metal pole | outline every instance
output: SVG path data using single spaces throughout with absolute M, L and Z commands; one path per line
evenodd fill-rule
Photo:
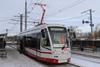
M 23 21 L 23 16 L 24 15 L 20 14 L 20 32 L 24 31 L 23 30 L 23 26 L 22 19 Z
M 25 0 L 25 30 L 27 30 L 27 0 Z
M 93 13 L 92 9 L 88 9 L 90 10 L 85 10 L 87 11 L 82 12 L 82 14 L 87 12 L 88 11 L 89 11 L 90 17 L 90 22 L 86 21 L 83 21 L 83 23 L 90 23 L 91 31 L 91 38 L 93 38 L 92 33 L 93 35 L 93 27 L 94 25 L 92 21 L 92 11 Z
M 90 23 L 91 31 L 91 35 L 93 32 L 93 27 L 92 16 L 92 9 L 90 9 Z
M 8 29 L 6 29 L 6 34 L 8 34 Z
M 93 38 L 93 27 L 94 25 L 92 21 L 92 9 L 88 10 L 90 11 L 90 21 L 91 33 L 91 38 Z
M 43 24 L 44 17 L 45 13 L 45 9 L 43 9 L 43 13 L 41 19 L 40 24 Z

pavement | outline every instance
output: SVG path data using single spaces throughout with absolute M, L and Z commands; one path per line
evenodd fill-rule
M 83 51 L 82 51 L 78 49 L 72 49 L 72 54 L 82 55 L 85 56 L 89 57 L 96 58 L 100 59 L 100 50 L 94 51 L 90 49 L 86 49 Z M 99 49 L 100 49 L 100 48 L 99 47 Z

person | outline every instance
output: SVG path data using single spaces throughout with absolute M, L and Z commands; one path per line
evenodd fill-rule
M 84 51 L 84 48 L 82 47 L 79 49 L 82 51 Z
M 4 49 L 6 45 L 6 40 L 5 42 L 4 38 L 0 38 L 0 48 Z
M 7 47 L 6 46 L 6 42 L 4 38 L 3 40 L 3 48 Z
M 0 38 L 0 50 L 2 47 L 2 38 Z

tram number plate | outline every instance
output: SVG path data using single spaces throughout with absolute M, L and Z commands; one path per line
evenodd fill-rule
M 65 59 L 61 59 L 60 58 L 59 63 L 67 62 Z

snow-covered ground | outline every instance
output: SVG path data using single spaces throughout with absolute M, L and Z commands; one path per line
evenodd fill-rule
M 44 66 L 34 60 L 33 60 L 22 54 L 18 54 L 20 53 L 18 52 L 13 48 L 11 47 L 7 47 L 7 51 L 8 53 L 7 58 L 0 58 L 0 67 L 44 67 Z M 10 49 L 9 50 L 9 48 L 10 48 Z
M 7 58 L 0 58 L 0 67 L 75 67 L 67 64 L 61 65 L 48 65 L 38 62 L 35 60 L 31 59 L 28 57 L 22 54 L 19 54 L 19 51 L 18 53 L 14 46 L 10 47 L 7 47 L 7 51 L 8 53 Z M 77 65 L 78 65 L 82 67 L 100 67 L 100 59 L 95 59 L 88 57 L 86 57 L 78 55 L 72 54 L 72 56 L 71 63 Z
M 81 56 L 72 54 L 72 56 L 71 63 L 74 64 L 78 65 L 82 67 L 100 67 L 100 59 L 95 59 L 88 57 Z
M 0 67 L 76 67 L 74 66 L 69 64 L 55 65 L 51 65 L 45 64 L 30 58 L 24 55 L 19 53 L 16 49 L 16 46 L 14 45 L 10 45 L 6 47 L 6 49 L 8 53 L 7 58 L 0 58 Z

